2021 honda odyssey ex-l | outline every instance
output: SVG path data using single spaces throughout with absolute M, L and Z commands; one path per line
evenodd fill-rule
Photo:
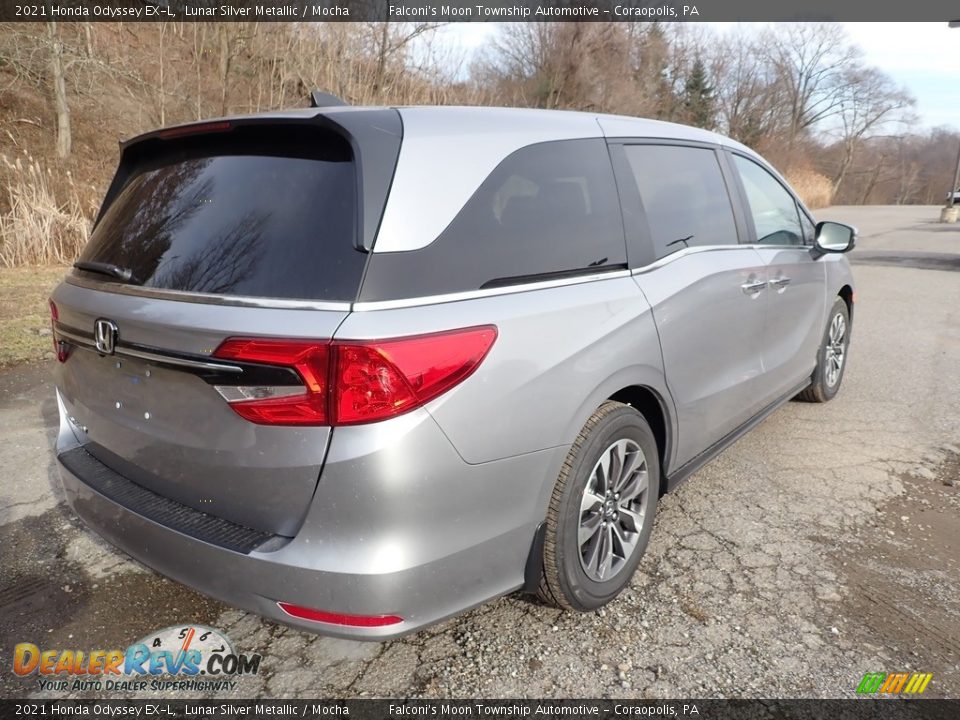
M 323 107 L 187 125 L 153 132 L 127 142 L 86 250 L 51 298 L 60 422 L 57 455 L 69 504 L 92 529 L 153 569 L 234 605 L 301 628 L 353 638 L 384 639 L 407 633 L 502 594 L 524 588 L 563 608 L 584 611 L 606 604 L 629 582 L 648 542 L 658 499 L 790 397 L 827 401 L 838 391 L 845 370 L 854 292 L 845 252 L 855 241 L 852 227 L 814 221 L 783 179 L 752 150 L 711 132 L 654 121 L 581 113 L 509 109 Z

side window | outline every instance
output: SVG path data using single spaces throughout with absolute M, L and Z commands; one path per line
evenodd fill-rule
M 739 155 L 733 155 L 734 163 L 740 175 L 746 194 L 750 212 L 754 222 L 758 243 L 776 245 L 802 245 L 804 235 L 800 223 L 797 205 L 790 193 L 766 170 L 756 163 Z
M 657 259 L 687 247 L 714 245 L 734 245 L 739 243 L 731 203 L 716 154 L 712 149 L 681 146 L 655 145 L 627 145 L 624 150 L 638 187 L 649 227 Z
M 441 235 L 429 245 L 417 251 L 372 254 L 361 294 L 361 301 L 399 299 L 466 291 L 625 267 L 626 252 L 617 191 L 605 142 L 602 138 L 542 143 L 525 147 L 510 155 L 487 177 Z

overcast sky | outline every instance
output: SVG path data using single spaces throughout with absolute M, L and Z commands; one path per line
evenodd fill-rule
M 960 130 L 960 28 L 951 29 L 944 23 L 843 23 L 851 39 L 863 49 L 867 61 L 883 70 L 913 95 L 917 101 L 915 110 L 923 126 L 951 126 Z M 494 23 L 467 22 L 453 24 L 442 31 L 449 42 L 466 53 L 471 53 L 482 47 L 496 30 Z M 733 23 L 713 23 L 714 27 L 722 32 Z

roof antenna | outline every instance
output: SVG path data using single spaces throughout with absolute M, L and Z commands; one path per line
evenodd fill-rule
M 346 106 L 350 104 L 332 94 L 319 90 L 315 90 L 310 93 L 311 107 L 318 108 L 323 107 Z

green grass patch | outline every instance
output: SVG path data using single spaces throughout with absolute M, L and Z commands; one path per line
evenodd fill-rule
M 7 367 L 21 363 L 43 360 L 47 352 L 52 352 L 52 340 L 48 332 L 50 327 L 50 315 L 48 299 L 53 289 L 67 272 L 67 268 L 60 266 L 41 267 L 0 268 L 0 367 Z

